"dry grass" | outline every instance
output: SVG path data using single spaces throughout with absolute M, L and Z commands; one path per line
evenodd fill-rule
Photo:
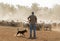
M 25 33 L 25 37 L 17 37 L 15 36 L 17 31 L 17 28 L 5 26 L 0 26 L 0 41 L 60 41 L 60 32 L 52 31 L 36 31 L 37 33 L 36 32 L 37 36 L 37 39 L 28 39 L 29 35 L 29 29 L 27 33 Z

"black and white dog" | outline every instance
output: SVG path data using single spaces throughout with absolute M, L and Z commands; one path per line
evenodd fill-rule
M 17 36 L 19 34 L 21 34 L 25 36 L 25 35 L 23 34 L 27 32 L 26 28 L 25 30 L 19 31 L 19 29 L 16 35 Z

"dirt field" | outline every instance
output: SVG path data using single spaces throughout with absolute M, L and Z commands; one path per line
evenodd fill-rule
M 0 27 L 0 41 L 60 41 L 60 32 L 54 31 L 36 31 L 37 33 L 37 39 L 28 39 L 29 37 L 29 29 L 27 33 L 25 33 L 25 37 L 19 37 L 21 36 L 17 37 L 15 36 L 17 31 L 17 28 L 13 27 L 1 26 Z

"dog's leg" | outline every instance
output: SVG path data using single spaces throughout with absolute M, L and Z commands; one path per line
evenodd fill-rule
M 16 35 L 17 37 L 17 34 Z
M 24 36 L 25 38 L 25 34 L 23 34 Z
M 23 34 L 24 36 L 25 38 L 25 34 Z
M 18 32 L 17 32 L 16 36 L 20 33 Z
M 25 37 L 25 35 L 23 33 L 22 35 Z

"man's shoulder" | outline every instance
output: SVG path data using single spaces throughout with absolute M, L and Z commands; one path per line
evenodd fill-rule
M 33 16 L 36 17 L 36 15 Z
M 30 15 L 29 17 L 33 16 L 34 15 Z
M 31 15 L 28 17 L 37 17 L 35 15 Z

